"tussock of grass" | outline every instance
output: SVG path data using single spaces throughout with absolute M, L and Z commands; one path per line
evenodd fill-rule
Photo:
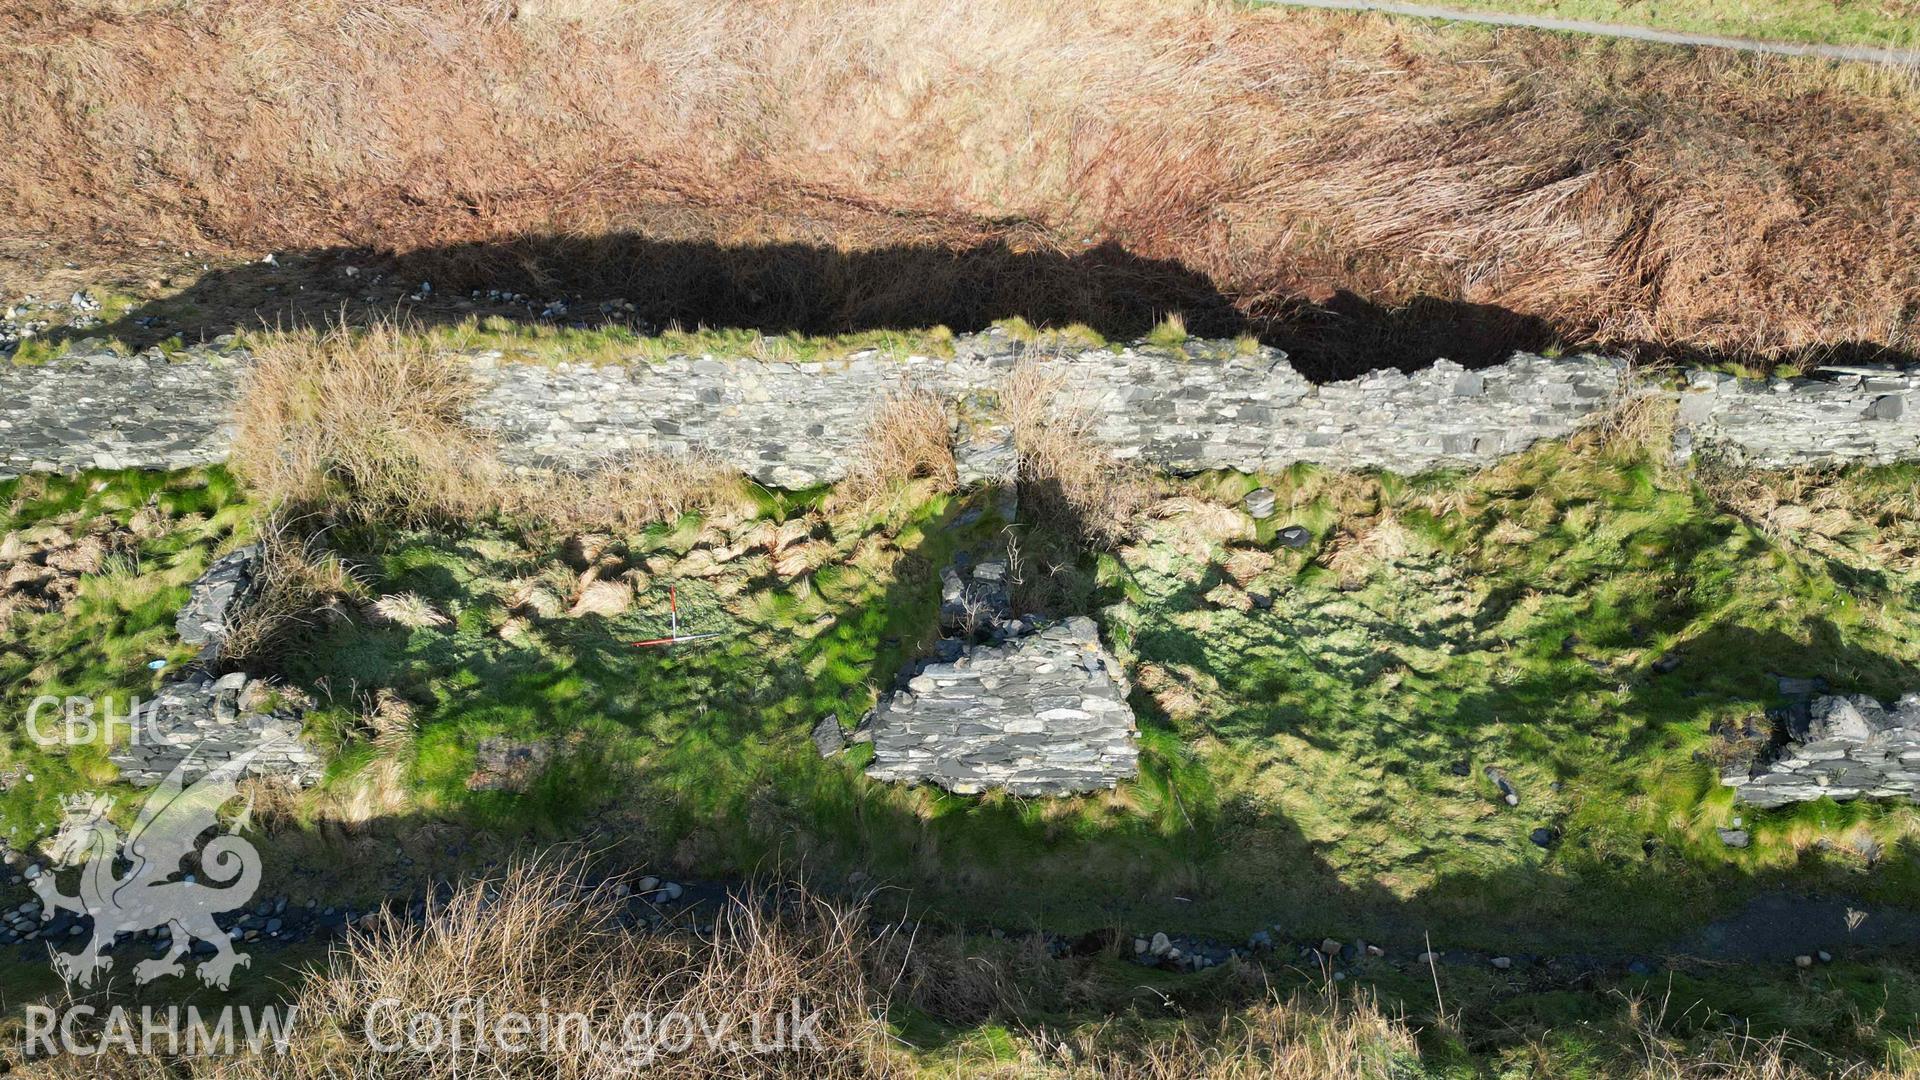
M 872 945 L 862 909 L 791 891 L 749 896 L 720 910 L 710 934 L 696 935 L 686 926 L 660 932 L 624 927 L 618 919 L 627 902 L 610 884 L 593 887 L 578 864 L 552 858 L 512 866 L 500 880 L 470 884 L 431 911 L 422 929 L 392 921 L 355 936 L 299 994 L 303 1030 L 285 1063 L 295 1075 L 356 1074 L 373 1066 L 388 1077 L 462 1077 L 479 1070 L 589 1078 L 623 1072 L 631 1064 L 615 1030 L 598 1049 L 557 1046 L 525 1055 L 495 1046 L 471 1056 L 425 1051 L 379 1054 L 360 1041 L 372 1003 L 385 999 L 446 1015 L 458 1002 L 493 1015 L 577 1015 L 608 1024 L 630 1014 L 705 1016 L 712 1025 L 737 1017 L 743 1037 L 757 1015 L 772 1042 L 772 1017 L 799 1000 L 804 1014 L 819 1010 L 817 1046 L 757 1056 L 748 1037 L 707 1042 L 661 1059 L 657 1069 L 663 1075 L 787 1076 L 803 1063 L 808 1076 L 833 1077 L 888 1075 L 891 1051 L 872 1005 L 877 995 L 863 958 Z M 404 1041 L 404 1030 L 377 1023 L 371 1030 L 382 1040 Z
M 1150 330 L 1145 339 L 1148 344 L 1161 348 L 1176 349 L 1185 343 L 1189 337 L 1185 320 L 1180 314 L 1174 313 L 1165 317 Z
M 906 389 L 890 395 L 879 404 L 841 490 L 855 502 L 870 502 L 916 479 L 930 479 L 939 491 L 951 491 L 958 482 L 952 446 L 953 415 L 951 405 L 937 393 L 923 389 Z
M 229 616 L 226 637 L 220 650 L 222 663 L 235 670 L 259 670 L 275 661 L 283 650 L 293 646 L 303 631 L 313 628 L 323 617 L 323 611 L 346 600 L 366 598 L 366 588 L 336 552 L 329 551 L 313 536 L 303 536 L 281 520 L 269 520 L 259 528 L 260 559 L 256 565 L 252 594 Z M 424 613 L 405 611 L 405 603 L 390 603 L 384 611 L 397 618 L 408 614 L 424 618 Z
M 1081 323 L 1074 323 L 1061 327 L 1037 327 L 1024 318 L 1016 316 L 997 320 L 991 325 L 1021 343 L 1043 349 L 1090 349 L 1107 347 L 1108 341 L 1094 328 Z
M 297 331 L 267 336 L 258 341 L 237 412 L 232 467 L 266 502 L 293 514 L 320 513 L 349 521 L 458 519 L 480 516 L 496 506 L 505 475 L 484 436 L 465 422 L 463 413 L 476 391 L 467 372 L 423 337 L 389 322 L 361 330 Z
M 998 390 L 1000 412 L 1012 430 L 1023 519 L 1039 523 L 1059 535 L 1080 539 L 1095 546 L 1111 546 L 1130 535 L 1152 490 L 1148 476 L 1137 463 L 1117 461 L 1093 436 L 1094 414 L 1074 401 L 1068 387 L 1041 362 L 1026 361 L 1011 372 Z

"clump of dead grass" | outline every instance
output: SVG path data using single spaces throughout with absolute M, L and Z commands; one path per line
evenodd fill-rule
M 449 618 L 434 607 L 431 602 L 415 593 L 408 592 L 381 596 L 369 605 L 369 614 L 378 621 L 409 629 L 419 629 L 443 627 L 449 624 Z
M 1609 454 L 1617 458 L 1663 462 L 1670 451 L 1677 406 L 1675 400 L 1659 386 L 1654 376 L 1644 371 L 1630 368 L 1622 374 L 1608 403 L 1587 421 L 1584 431 Z
M 635 530 L 691 512 L 719 510 L 748 511 L 752 506 L 742 477 L 711 456 L 700 454 L 675 455 L 648 451 L 639 451 L 603 460 L 589 469 L 520 476 L 501 486 L 500 507 L 507 512 L 571 531 L 610 528 Z
M 413 706 L 390 689 L 382 688 L 375 692 L 363 719 L 372 734 L 374 744 L 387 758 L 401 760 L 413 751 L 418 731 L 418 724 Z
M 855 461 L 848 471 L 843 487 L 844 496 L 856 504 L 872 502 L 912 481 L 929 480 L 933 491 L 950 491 L 958 484 L 951 438 L 953 419 L 951 405 L 937 393 L 927 388 L 908 388 L 891 393 L 877 407 Z
M 1123 543 L 1136 532 L 1140 518 L 1155 493 L 1150 473 L 1138 463 L 1118 460 L 1095 439 L 1093 411 L 1073 400 L 1061 377 L 1039 362 L 1030 361 L 1015 367 L 998 390 L 1001 412 L 1012 431 L 1016 460 L 1016 475 L 1023 518 L 1095 547 L 1107 548 Z
M 303 330 L 259 336 L 237 411 L 231 466 L 273 506 L 349 521 L 396 520 L 411 522 L 478 516 L 497 503 L 502 471 L 488 439 L 463 419 L 476 390 L 467 371 L 420 336 L 390 322 L 364 329 Z
M 657 1024 L 670 1013 L 739 1023 L 735 1039 L 694 1041 L 684 1052 L 662 1052 L 646 1066 L 649 1075 L 779 1077 L 801 1071 L 820 1078 L 880 1076 L 891 1073 L 884 1024 L 875 1007 L 885 992 L 870 981 L 864 958 L 873 942 L 863 909 L 788 889 L 748 894 L 719 908 L 709 934 L 696 935 L 686 926 L 657 931 L 628 927 L 620 918 L 628 900 L 612 883 L 593 883 L 579 862 L 549 858 L 513 864 L 498 880 L 472 882 L 432 909 L 422 926 L 388 918 L 355 934 L 301 990 L 298 1001 L 301 1026 L 283 1068 L 292 1075 L 365 1075 L 377 1065 L 380 1076 L 426 1078 L 492 1074 L 592 1078 L 630 1071 L 632 1049 L 621 1046 L 623 1018 L 650 1015 Z M 441 1017 L 519 1013 L 574 1024 L 560 1038 L 518 1054 L 496 1044 L 474 1046 L 472 1055 L 416 1048 L 378 1054 L 364 1038 L 406 1043 L 401 1025 L 411 1009 Z M 773 1041 L 773 1017 L 797 1007 L 803 1016 L 819 1011 L 817 1044 L 757 1053 L 748 1035 L 757 1016 L 765 1042 Z M 587 1047 L 579 1035 L 589 1024 L 602 1043 Z M 399 1010 L 375 1011 L 379 1001 L 400 1002 Z
M 222 663 L 239 670 L 270 665 L 307 630 L 344 602 L 365 600 L 367 587 L 339 555 L 324 546 L 324 533 L 306 533 L 282 519 L 270 518 L 261 527 L 259 539 L 260 550 L 249 595 L 230 613 L 218 656 Z
M 1709 498 L 1778 543 L 1803 547 L 1846 561 L 1867 560 L 1900 573 L 1920 573 L 1920 481 L 1900 470 L 1813 468 L 1778 470 L 1751 469 L 1711 454 L 1702 456 L 1694 475 Z

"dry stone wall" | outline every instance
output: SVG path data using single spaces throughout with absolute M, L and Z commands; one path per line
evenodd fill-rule
M 1828 797 L 1841 801 L 1857 798 L 1920 797 L 1920 693 L 1908 693 L 1890 707 L 1864 695 L 1819 697 L 1808 706 L 1788 711 L 1779 741 L 1729 768 L 1721 777 L 1741 801 L 1764 808 Z
M 578 468 L 629 450 L 708 451 L 766 483 L 797 488 L 840 478 L 879 401 L 905 387 L 926 387 L 960 402 L 969 417 L 982 418 L 1007 374 L 1029 357 L 1058 377 L 1062 400 L 1092 412 L 1095 432 L 1118 454 L 1174 470 L 1279 468 L 1299 461 L 1403 471 L 1479 466 L 1568 432 L 1621 394 L 1625 366 L 1608 358 L 1517 355 L 1503 365 L 1472 372 L 1443 361 L 1412 375 L 1390 370 L 1317 386 L 1298 374 L 1276 349 L 1239 350 L 1230 342 L 1191 341 L 1178 350 L 1143 345 L 1061 350 L 1034 348 L 996 330 L 959 339 L 952 358 L 859 356 L 820 364 L 700 357 L 599 365 L 510 363 L 491 353 L 467 357 L 481 391 L 470 418 L 498 432 L 507 458 L 518 465 Z M 228 344 L 173 356 L 83 353 L 38 366 L 0 367 L 0 475 L 104 467 L 176 468 L 222 461 L 231 435 L 231 413 L 248 357 Z M 1678 454 L 1711 446 L 1760 467 L 1920 458 L 1920 372 L 1853 367 L 1762 383 L 1696 370 L 1681 388 L 1660 389 L 1679 398 Z M 989 433 L 975 444 L 985 468 L 1005 466 L 1004 448 Z

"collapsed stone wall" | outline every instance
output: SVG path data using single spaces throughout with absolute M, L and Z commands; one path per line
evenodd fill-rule
M 1907 693 L 1890 708 L 1865 695 L 1823 696 L 1785 712 L 1778 739 L 1729 767 L 1721 777 L 1742 802 L 1763 808 L 1827 797 L 1842 801 L 1858 797 L 1879 798 L 1899 797 L 1920 798 L 1920 693 Z
M 874 754 L 866 775 L 885 781 L 932 783 L 960 795 L 1000 789 L 1022 796 L 1053 796 L 1109 789 L 1138 774 L 1135 719 L 1125 700 L 1129 689 L 1121 664 L 1100 645 L 1097 625 L 1087 616 L 1075 616 L 1037 630 L 962 649 L 955 659 L 926 663 L 877 707 L 870 723 Z
M 958 339 L 953 358 L 860 356 L 815 364 L 692 356 L 607 365 L 510 363 L 486 352 L 468 358 L 481 391 L 470 419 L 498 432 L 507 458 L 518 465 L 578 468 L 629 450 L 708 451 L 763 482 L 791 488 L 839 479 L 880 401 L 904 387 L 926 387 L 957 401 L 975 418 L 1015 365 L 1031 355 L 1058 377 L 1064 400 L 1092 412 L 1095 433 L 1117 453 L 1173 470 L 1280 468 L 1298 461 L 1414 472 L 1443 466 L 1476 467 L 1566 433 L 1620 396 L 1626 367 L 1608 358 L 1517 355 L 1504 364 L 1472 373 L 1445 361 L 1411 375 L 1389 370 L 1316 387 L 1271 348 L 1244 353 L 1229 342 L 1191 341 L 1177 351 L 1145 345 L 1068 349 L 1034 348 L 997 330 Z M 155 351 L 130 358 L 90 352 L 31 367 L 0 367 L 0 475 L 107 467 L 180 468 L 224 459 L 246 354 L 224 344 L 168 359 Z M 1920 457 L 1920 373 L 1855 367 L 1764 383 L 1696 370 L 1683 390 L 1660 390 L 1679 398 L 1677 452 L 1713 444 L 1734 458 L 1763 467 Z

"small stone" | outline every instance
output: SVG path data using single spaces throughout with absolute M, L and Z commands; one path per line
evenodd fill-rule
M 1682 656 L 1675 652 L 1667 652 L 1654 661 L 1650 669 L 1656 674 L 1668 674 L 1678 669 L 1682 663 Z
M 1794 956 L 1794 962 L 1795 966 L 1801 968 L 1809 968 L 1813 966 L 1814 961 L 1812 955 L 1803 954 Z
M 1511 968 L 1513 962 L 1511 958 L 1504 956 L 1497 956 L 1491 959 L 1491 966 L 1498 970 L 1507 970 Z
M 1544 849 L 1552 847 L 1558 837 L 1557 831 L 1548 827 L 1537 827 L 1530 832 L 1530 839 L 1535 845 Z
M 1342 943 L 1335 939 L 1327 938 L 1320 943 L 1319 950 L 1322 954 L 1328 957 L 1333 957 L 1338 955 L 1342 947 Z
M 1247 494 L 1244 503 L 1247 512 L 1257 520 L 1263 520 L 1272 516 L 1276 508 L 1276 497 L 1274 492 L 1263 486 Z
M 828 714 L 815 725 L 812 732 L 812 740 L 818 753 L 821 758 L 830 758 L 844 750 L 847 744 L 837 714 Z
M 1483 769 L 1484 774 L 1496 787 L 1500 793 L 1503 801 L 1510 806 L 1517 806 L 1519 802 L 1517 790 L 1503 770 L 1490 765 Z
M 1903 395 L 1891 394 L 1877 398 L 1868 408 L 1865 415 L 1868 419 L 1881 420 L 1897 420 L 1904 414 L 1905 399 Z
M 1818 961 L 1823 964 L 1830 963 L 1833 961 L 1833 956 L 1828 950 L 1819 950 L 1816 954 Z
M 1305 548 L 1311 541 L 1312 537 L 1310 532 L 1302 526 L 1292 525 L 1281 529 L 1276 535 L 1276 540 L 1281 546 L 1292 549 L 1298 549 Z
M 1736 828 L 1720 828 L 1715 831 L 1725 846 L 1738 849 L 1748 848 L 1750 842 L 1750 835 L 1747 830 Z
M 1163 932 L 1155 932 L 1152 936 L 1147 952 L 1156 957 L 1163 957 L 1170 953 L 1173 947 L 1167 935 Z

